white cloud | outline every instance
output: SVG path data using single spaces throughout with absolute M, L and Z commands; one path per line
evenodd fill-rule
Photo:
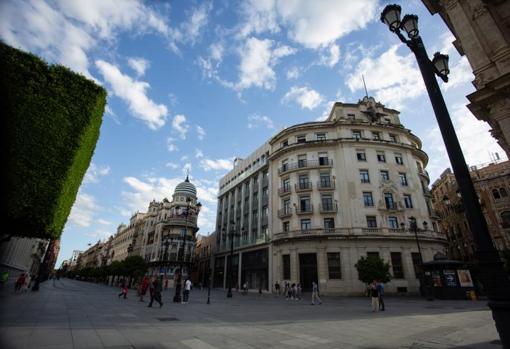
M 259 34 L 264 32 L 277 33 L 282 26 L 286 26 L 288 37 L 303 46 L 314 49 L 330 45 L 340 38 L 356 30 L 364 28 L 368 23 L 375 18 L 379 2 L 375 0 L 359 0 L 355 1 L 345 0 L 324 0 L 320 1 L 298 0 L 291 1 L 285 0 L 253 0 L 244 5 L 241 12 L 244 16 L 244 22 L 238 34 L 245 37 L 255 33 Z
M 169 162 L 165 164 L 165 166 L 170 168 L 171 169 L 175 170 L 179 168 L 180 166 L 179 164 L 171 162 Z
M 272 119 L 267 116 L 263 115 L 255 114 L 254 115 L 250 115 L 248 118 L 248 128 L 257 128 L 260 124 L 260 126 L 264 126 L 269 129 L 273 129 L 274 128 L 274 124 Z
M 162 127 L 165 123 L 168 112 L 167 107 L 162 104 L 157 104 L 147 97 L 147 89 L 151 86 L 146 82 L 135 80 L 129 76 L 122 73 L 116 66 L 102 60 L 97 60 L 96 65 L 103 77 L 111 86 L 113 94 L 125 101 L 128 105 L 129 109 L 134 116 L 144 121 L 150 128 L 154 130 Z
M 175 140 L 173 137 L 168 137 L 167 140 L 167 150 L 170 152 L 178 151 L 179 149 L 175 143 L 174 144 Z
M 203 152 L 201 151 L 203 150 L 201 150 L 197 148 L 196 150 L 195 148 L 195 157 L 198 158 L 203 158 L 204 156 Z
M 76 200 L 72 208 L 71 213 L 69 217 L 69 221 L 73 224 L 77 226 L 84 227 L 89 227 L 94 220 L 94 216 L 100 209 L 95 199 L 92 195 L 83 193 L 80 191 L 77 196 Z
M 347 85 L 352 92 L 363 89 L 362 75 L 364 75 L 368 90 L 370 95 L 374 91 L 374 97 L 382 103 L 390 107 L 400 109 L 403 107 L 403 102 L 422 95 L 425 91 L 422 77 L 415 64 L 415 56 L 411 53 L 404 55 L 399 55 L 397 51 L 400 45 L 394 45 L 374 59 L 369 56 L 364 58 L 359 62 L 355 71 L 347 77 Z
M 137 33 L 156 32 L 166 37 L 172 34 L 163 17 L 141 2 L 133 0 L 122 0 L 104 1 L 100 0 L 82 1 L 65 1 L 61 0 L 52 2 L 40 1 L 0 1 L 0 37 L 9 44 L 30 51 L 42 54 L 47 60 L 58 62 L 90 78 L 88 52 L 96 47 L 108 45 L 114 41 L 119 32 L 136 30 Z
M 219 170 L 225 170 L 227 171 L 232 169 L 233 167 L 233 159 L 205 159 L 207 158 L 200 160 L 200 166 L 206 171 L 214 170 L 218 171 Z
M 442 86 L 445 90 L 449 90 L 462 84 L 473 81 L 474 77 L 471 66 L 470 66 L 468 61 L 466 57 L 461 57 L 455 64 L 450 67 L 450 71 L 448 83 L 443 83 Z
M 91 163 L 85 175 L 84 179 L 84 183 L 98 183 L 101 177 L 108 175 L 110 171 L 110 167 L 106 165 L 100 166 L 98 166 L 93 163 Z
M 92 231 L 85 233 L 86 236 L 101 240 L 104 239 L 109 238 L 112 234 L 113 236 L 112 232 L 103 230 L 94 230 L 96 231 Z
M 479 165 L 490 161 L 489 152 L 498 152 L 502 158 L 506 159 L 505 153 L 490 134 L 490 127 L 487 123 L 480 121 L 474 117 L 464 105 L 456 105 L 451 110 L 451 115 L 454 126 L 466 160 L 469 166 Z M 440 173 L 450 165 L 443 139 L 437 125 L 433 128 L 428 130 L 424 138 L 429 149 L 425 149 L 428 153 L 430 160 L 427 170 L 428 170 L 432 181 L 440 175 Z
M 187 40 L 194 44 L 202 29 L 207 25 L 209 12 L 211 11 L 212 7 L 212 3 L 207 2 L 196 8 L 192 8 L 191 15 L 188 21 L 182 25 L 182 30 Z
M 150 65 L 149 61 L 143 58 L 129 58 L 128 61 L 128 65 L 136 72 L 138 77 L 140 77 L 144 75 L 146 70 Z
M 282 103 L 286 103 L 293 102 L 298 104 L 302 109 L 306 108 L 307 109 L 312 110 L 319 106 L 323 101 L 323 96 L 316 91 L 307 87 L 301 87 L 293 86 L 285 95 L 282 99 Z
M 332 44 L 325 50 L 327 54 L 322 54 L 320 58 L 320 64 L 325 65 L 332 68 L 333 67 L 337 64 L 340 58 L 340 49 L 338 45 L 334 44 Z
M 189 126 L 186 122 L 186 116 L 181 114 L 177 115 L 176 114 L 174 118 L 172 121 L 172 126 L 175 131 L 177 131 L 182 139 L 186 139 L 186 134 L 189 128 Z
M 300 75 L 300 69 L 297 67 L 292 67 L 287 70 L 286 75 L 287 79 L 291 80 L 292 79 L 297 79 Z
M 199 140 L 203 140 L 206 134 L 205 130 L 200 126 L 198 124 L 196 127 L 197 137 Z
M 104 219 L 98 219 L 97 222 L 102 225 L 112 225 L 112 222 L 109 221 Z
M 273 48 L 274 42 L 268 39 L 261 40 L 253 37 L 248 38 L 244 46 L 239 52 L 241 58 L 241 62 L 239 68 L 239 81 L 236 85 L 236 90 L 242 90 L 253 86 L 271 90 L 275 89 L 276 81 L 276 75 L 273 68 L 278 62 L 280 58 L 290 55 L 295 53 L 295 49 L 287 46 L 280 46 Z

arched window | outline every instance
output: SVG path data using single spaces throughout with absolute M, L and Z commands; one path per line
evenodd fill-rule
M 505 228 L 506 228 L 510 227 L 510 211 L 505 211 L 501 213 L 502 226 Z
M 501 197 L 507 197 L 508 195 L 505 188 L 501 187 L 503 188 L 500 188 L 499 190 Z
M 492 192 L 494 199 L 500 199 L 500 194 L 498 190 L 497 189 L 493 189 Z

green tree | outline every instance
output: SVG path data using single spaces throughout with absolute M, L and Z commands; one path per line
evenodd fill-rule
M 391 280 L 390 265 L 378 256 L 370 256 L 368 257 L 361 257 L 355 265 L 358 272 L 358 279 L 366 284 L 370 284 L 373 280 L 377 280 L 385 283 Z

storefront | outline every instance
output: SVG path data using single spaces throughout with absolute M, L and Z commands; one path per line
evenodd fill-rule
M 241 265 L 241 284 L 244 284 L 246 282 L 249 289 L 258 289 L 269 290 L 268 285 L 268 248 L 246 252 L 242 254 Z

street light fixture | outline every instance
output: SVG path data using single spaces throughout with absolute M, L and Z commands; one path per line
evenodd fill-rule
M 427 53 L 417 27 L 417 17 L 405 16 L 401 23 L 400 19 L 401 9 L 399 5 L 388 5 L 381 14 L 381 21 L 387 24 L 390 30 L 398 36 L 402 43 L 406 44 L 415 55 L 438 123 L 457 182 L 469 227 L 473 235 L 473 239 L 477 247 L 477 256 L 481 272 L 480 276 L 487 292 L 490 307 L 504 348 L 510 348 L 510 287 L 510 281 L 497 251 L 494 246 L 476 193 L 454 128 L 435 76 L 435 73 L 446 82 L 448 71 L 448 59 L 443 55 L 437 54 L 432 62 L 428 57 Z M 402 34 L 401 29 L 407 33 L 408 39 Z
M 229 271 L 229 280 L 228 285 L 227 298 L 232 298 L 232 293 L 233 271 L 233 259 L 234 241 L 234 237 L 237 237 L 239 234 L 236 233 L 236 224 L 234 220 L 230 221 L 230 225 L 232 226 L 231 231 L 229 235 L 230 239 L 230 250 Z

